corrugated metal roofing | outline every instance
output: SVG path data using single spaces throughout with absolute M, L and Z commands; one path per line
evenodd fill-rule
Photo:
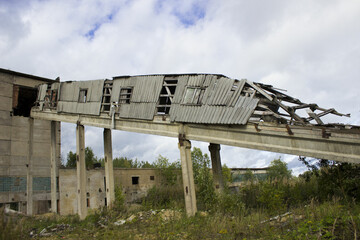
M 162 87 L 164 76 L 158 75 L 160 76 L 146 76 L 132 77 L 132 78 L 135 83 L 133 94 L 131 100 L 133 102 L 143 103 L 145 102 L 150 103 L 154 103 L 158 101 L 160 92 Z
M 177 80 L 176 88 L 170 108 L 169 116 L 171 122 L 181 122 L 211 124 L 246 124 L 251 115 L 255 109 L 259 100 L 240 95 L 247 80 L 234 80 L 221 75 L 197 74 L 173 74 L 171 75 L 152 75 L 119 77 L 106 81 L 111 91 L 110 102 L 118 102 L 118 113 L 120 118 L 126 118 L 152 120 L 157 113 L 157 105 L 159 101 L 160 93 L 164 83 L 164 79 L 168 79 Z M 59 100 L 57 108 L 58 112 L 62 112 L 82 114 L 99 115 L 103 97 L 105 80 L 96 80 L 94 81 L 62 82 L 59 89 Z M 128 102 L 119 102 L 120 93 L 122 88 L 132 88 L 131 95 Z M 78 103 L 80 89 L 87 89 L 87 97 L 85 103 Z M 40 98 L 43 98 L 43 91 L 46 91 L 46 86 L 40 89 L 41 94 Z M 184 100 L 185 95 L 188 95 L 187 100 Z

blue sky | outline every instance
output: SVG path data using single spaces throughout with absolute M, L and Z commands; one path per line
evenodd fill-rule
M 351 113 L 352 118 L 327 118 L 326 121 L 360 125 L 360 102 L 357 97 L 360 83 L 360 2 L 356 0 L 283 1 L 207 0 L 168 0 L 105 0 L 62 1 L 50 0 L 30 0 L 26 1 L 0 1 L 0 67 L 50 78 L 60 77 L 62 81 L 99 79 L 122 75 L 136 75 L 156 73 L 186 73 L 190 72 L 219 73 L 234 78 L 246 78 L 252 81 L 265 83 L 287 90 L 288 94 L 310 103 L 314 102 L 326 108 L 333 107 L 344 113 Z M 160 154 L 174 160 L 179 158 L 176 139 L 158 137 L 117 131 L 113 133 L 114 154 L 152 162 Z M 281 157 L 297 172 L 301 171 L 301 165 L 295 156 L 222 146 L 221 154 L 224 163 L 231 167 L 265 167 L 275 158 Z M 102 156 L 102 129 L 86 127 L 86 144 L 92 147 L 98 156 Z M 70 150 L 75 151 L 75 126 L 63 123 L 62 134 L 63 156 Z M 199 147 L 206 153 L 208 143 L 194 142 L 193 146 Z

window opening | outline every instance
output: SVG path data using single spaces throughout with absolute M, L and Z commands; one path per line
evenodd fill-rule
M 132 185 L 138 185 L 139 183 L 139 177 L 132 177 Z
M 102 103 L 101 112 L 108 112 L 110 111 L 111 101 L 111 96 L 113 83 L 111 82 L 107 83 L 105 83 L 103 88 L 103 92 Z
M 127 87 L 125 88 L 121 88 L 119 98 L 119 103 L 122 104 L 130 104 L 130 101 L 132 93 L 132 89 L 131 87 Z
M 178 80 L 176 79 L 164 79 L 163 86 L 161 90 L 159 99 L 157 107 L 157 114 L 160 115 L 165 115 L 169 114 L 171 104 L 173 101 L 174 96 Z
M 197 87 L 187 87 L 185 94 L 185 96 L 183 102 L 185 104 L 201 105 L 202 103 L 203 95 L 204 97 L 205 88 Z
M 32 106 L 34 106 L 35 103 L 37 98 L 37 89 L 35 88 L 26 87 L 24 86 L 14 85 L 13 88 L 13 107 L 12 105 L 13 111 L 13 115 L 16 116 L 20 116 L 29 117 Z
M 52 91 L 50 83 L 47 87 L 47 88 L 44 100 L 44 108 L 51 109 L 56 109 L 57 105 L 57 89 L 53 90 Z
M 155 177 L 154 176 L 150 176 L 150 180 L 154 181 L 155 179 Z
M 79 97 L 78 102 L 81 103 L 86 103 L 87 101 L 87 89 L 80 89 L 79 93 Z

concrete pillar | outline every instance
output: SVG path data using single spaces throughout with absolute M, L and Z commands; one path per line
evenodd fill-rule
M 56 156 L 57 148 L 57 140 L 56 136 L 57 130 L 57 122 L 53 121 L 51 121 L 51 209 L 53 213 L 57 213 L 57 166 L 58 168 Z
M 77 151 L 77 159 L 76 163 L 77 167 L 77 203 L 78 213 L 81 220 L 85 219 L 87 215 L 86 183 L 86 175 L 85 154 L 85 143 L 84 126 L 79 124 L 78 124 L 76 129 Z
M 104 129 L 103 135 L 104 139 L 104 154 L 105 158 L 104 160 L 105 164 L 105 168 L 106 190 L 107 205 L 110 209 L 115 199 L 114 178 L 113 169 L 112 148 L 112 139 L 111 130 L 109 129 Z
M 29 125 L 28 142 L 28 146 L 27 167 L 27 193 L 26 191 L 27 197 L 27 215 L 33 215 L 33 184 L 32 167 L 33 147 L 33 136 L 34 120 L 33 118 L 29 118 Z
M 181 139 L 179 136 L 179 145 L 181 162 L 182 172 L 183 185 L 184 189 L 185 202 L 186 212 L 188 216 L 194 216 L 197 211 L 196 201 L 195 188 L 193 173 L 192 161 L 191 156 L 191 142 L 185 139 Z
M 218 144 L 209 143 L 209 149 L 211 157 L 212 168 L 214 184 L 215 186 L 215 190 L 218 192 L 222 192 L 224 189 L 224 183 L 223 179 L 221 162 L 220 153 L 220 145 Z

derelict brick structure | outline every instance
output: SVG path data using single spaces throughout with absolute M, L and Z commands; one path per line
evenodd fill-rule
M 196 211 L 196 202 L 190 150 L 192 140 L 209 142 L 214 169 L 214 174 L 221 173 L 220 144 L 326 159 L 356 163 L 360 163 L 360 127 L 338 124 L 324 124 L 321 117 L 327 114 L 344 115 L 333 109 L 324 109 L 315 104 L 304 103 L 271 86 L 246 80 L 232 79 L 222 75 L 208 74 L 179 74 L 177 75 L 156 75 L 115 77 L 111 80 L 76 81 L 40 85 L 36 106 L 31 113 L 34 118 L 39 119 L 76 123 L 80 127 L 86 125 L 119 130 L 174 137 L 178 137 L 182 167 L 184 190 L 187 215 L 193 215 Z M 217 184 L 221 190 L 222 180 L 221 176 L 216 176 Z M 111 170 L 105 170 L 106 178 L 113 178 Z M 85 205 L 84 197 L 79 198 L 78 206 Z M 79 170 L 78 181 L 82 181 L 82 170 Z M 306 117 L 298 113 L 307 110 Z M 78 194 L 82 192 L 79 187 Z M 112 132 L 107 130 L 107 135 Z
M 58 122 L 30 118 L 30 111 L 37 98 L 37 87 L 42 84 L 51 84 L 57 81 L 3 69 L 0 69 L 0 205 L 7 205 L 16 210 L 30 215 L 48 212 L 51 206 L 52 211 L 56 212 L 58 195 L 57 188 L 58 167 L 60 158 L 60 123 Z M 50 189 L 54 189 L 53 193 Z

